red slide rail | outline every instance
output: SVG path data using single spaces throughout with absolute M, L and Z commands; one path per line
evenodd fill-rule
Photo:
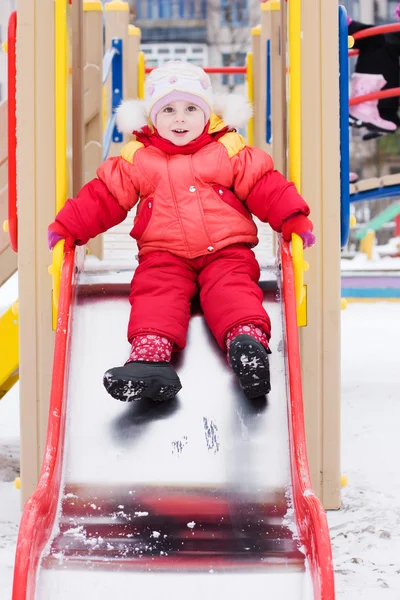
M 357 32 L 351 35 L 356 41 L 362 39 L 379 35 L 391 33 L 395 32 L 400 31 L 400 23 L 393 23 L 395 24 L 390 24 L 368 28 Z M 353 49 L 349 51 L 349 57 L 359 55 L 359 49 Z
M 295 297 L 293 264 L 288 242 L 283 242 L 281 250 L 282 266 L 283 293 L 287 341 L 287 362 L 289 381 L 290 400 L 288 409 L 290 456 L 292 479 L 292 491 L 296 522 L 301 542 L 305 549 L 306 556 L 309 562 L 313 585 L 315 600 L 335 600 L 334 573 L 329 530 L 325 513 L 321 503 L 313 491 L 309 471 L 306 443 L 303 404 L 301 369 Z
M 204 71 L 209 74 L 247 74 L 247 66 L 225 66 L 227 67 L 219 66 L 216 67 L 203 67 Z M 145 73 L 150 73 L 153 69 L 153 67 L 145 67 Z
M 17 24 L 17 14 L 15 11 L 10 14 L 8 25 L 8 227 L 10 246 L 14 252 L 18 252 L 18 226 L 17 203 L 16 164 L 17 132 L 16 113 L 16 46 Z
M 68 369 L 67 356 L 71 305 L 74 283 L 74 250 L 65 255 L 62 271 L 57 328 L 56 332 L 52 382 L 49 411 L 49 415 L 45 454 L 37 487 L 35 491 L 24 507 L 19 529 L 14 574 L 12 600 L 33 600 L 35 593 L 36 578 L 39 559 L 44 547 L 48 540 L 55 521 L 60 489 L 65 425 L 65 402 L 67 374 Z

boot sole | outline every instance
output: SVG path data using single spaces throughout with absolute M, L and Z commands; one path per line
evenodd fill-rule
M 238 378 L 243 391 L 248 398 L 258 398 L 264 396 L 269 393 L 271 389 L 270 380 L 270 370 L 267 350 L 256 340 L 250 336 L 244 335 L 239 335 L 232 343 L 229 352 L 229 356 L 232 368 L 235 374 Z
M 350 127 L 353 127 L 357 129 L 360 129 L 364 127 L 371 132 L 384 133 L 386 134 L 395 133 L 397 128 L 393 130 L 384 129 L 372 123 L 366 122 L 349 115 L 349 123 Z
M 182 387 L 181 383 L 177 374 L 173 371 L 172 367 L 162 376 L 149 373 L 146 367 L 133 378 L 128 364 L 122 367 L 117 367 L 109 370 L 104 374 L 103 383 L 108 393 L 114 398 L 121 401 L 128 402 L 136 401 L 142 398 L 148 398 L 156 402 L 162 402 L 173 399 Z

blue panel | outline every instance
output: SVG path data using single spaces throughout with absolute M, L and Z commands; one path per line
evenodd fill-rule
M 122 101 L 123 85 L 123 47 L 122 40 L 118 38 L 113 38 L 112 45 L 117 51 L 113 58 L 112 71 L 112 114 L 115 114 L 116 110 Z M 112 142 L 118 143 L 123 141 L 123 135 L 118 130 L 116 126 L 114 126 L 112 136 Z
M 348 65 L 348 29 L 347 14 L 346 10 L 343 6 L 339 6 L 339 75 L 340 97 L 340 176 L 341 198 L 340 202 L 341 208 L 341 248 L 347 244 L 350 226 L 350 204 L 349 181 L 350 166 L 349 113 Z
M 341 292 L 342 297 L 347 298 L 400 298 L 400 290 L 395 288 L 393 289 L 386 288 L 382 289 L 378 288 L 350 288 L 342 287 Z
M 271 106 L 271 41 L 267 40 L 267 64 L 266 87 L 267 85 L 266 94 L 266 142 L 270 145 L 272 141 Z
M 350 195 L 350 202 L 356 202 L 372 200 L 400 197 L 400 185 L 394 185 L 390 186 L 384 186 L 370 190 L 355 193 Z

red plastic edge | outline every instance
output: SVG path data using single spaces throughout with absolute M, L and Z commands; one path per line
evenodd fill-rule
M 53 373 L 50 400 L 48 425 L 45 454 L 37 487 L 34 493 L 28 500 L 24 508 L 19 528 L 14 573 L 12 600 L 34 600 L 37 569 L 41 553 L 50 536 L 55 521 L 60 489 L 64 440 L 65 418 L 64 400 L 66 391 L 66 377 L 68 370 L 67 349 L 69 337 L 69 328 L 72 298 L 74 289 L 74 275 L 75 271 L 74 250 L 65 254 L 62 270 L 53 366 Z
M 8 218 L 9 238 L 11 247 L 14 252 L 18 252 L 18 227 L 17 204 L 16 160 L 17 137 L 16 108 L 16 45 L 17 23 L 17 14 L 15 11 L 10 14 L 8 25 Z
M 306 443 L 303 404 L 301 368 L 294 284 L 294 276 L 292 259 L 288 242 L 282 242 L 281 250 L 284 307 L 287 343 L 287 356 L 289 395 L 288 411 L 290 455 L 295 518 L 301 542 L 308 560 L 312 578 L 315 600 L 334 600 L 335 596 L 333 563 L 329 531 L 325 512 L 321 503 L 313 491 L 309 471 Z

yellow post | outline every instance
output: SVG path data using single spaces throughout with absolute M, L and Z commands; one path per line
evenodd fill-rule
M 247 88 L 248 100 L 252 105 L 254 101 L 254 88 L 253 65 L 253 53 L 248 51 L 247 56 L 247 68 L 246 72 L 247 78 Z M 254 116 L 252 115 L 248 122 L 247 129 L 247 142 L 249 145 L 253 145 L 254 139 Z
M 289 175 L 290 179 L 295 185 L 300 193 L 301 191 L 301 0 L 290 0 L 289 7 L 289 67 L 290 71 L 289 82 Z
M 144 99 L 145 79 L 145 56 L 143 51 L 140 51 L 138 57 L 138 98 L 140 99 Z
M 373 230 L 369 230 L 363 239 L 361 240 L 360 245 L 360 251 L 366 254 L 368 260 L 372 260 L 373 256 L 373 248 L 375 240 L 375 233 Z
M 55 149 L 56 163 L 56 213 L 62 208 L 65 203 L 67 194 L 67 176 L 66 159 L 67 137 L 67 111 L 66 107 L 67 101 L 67 17 L 66 8 L 67 0 L 56 0 L 55 9 L 55 26 L 56 30 L 55 41 L 55 109 L 56 145 Z

